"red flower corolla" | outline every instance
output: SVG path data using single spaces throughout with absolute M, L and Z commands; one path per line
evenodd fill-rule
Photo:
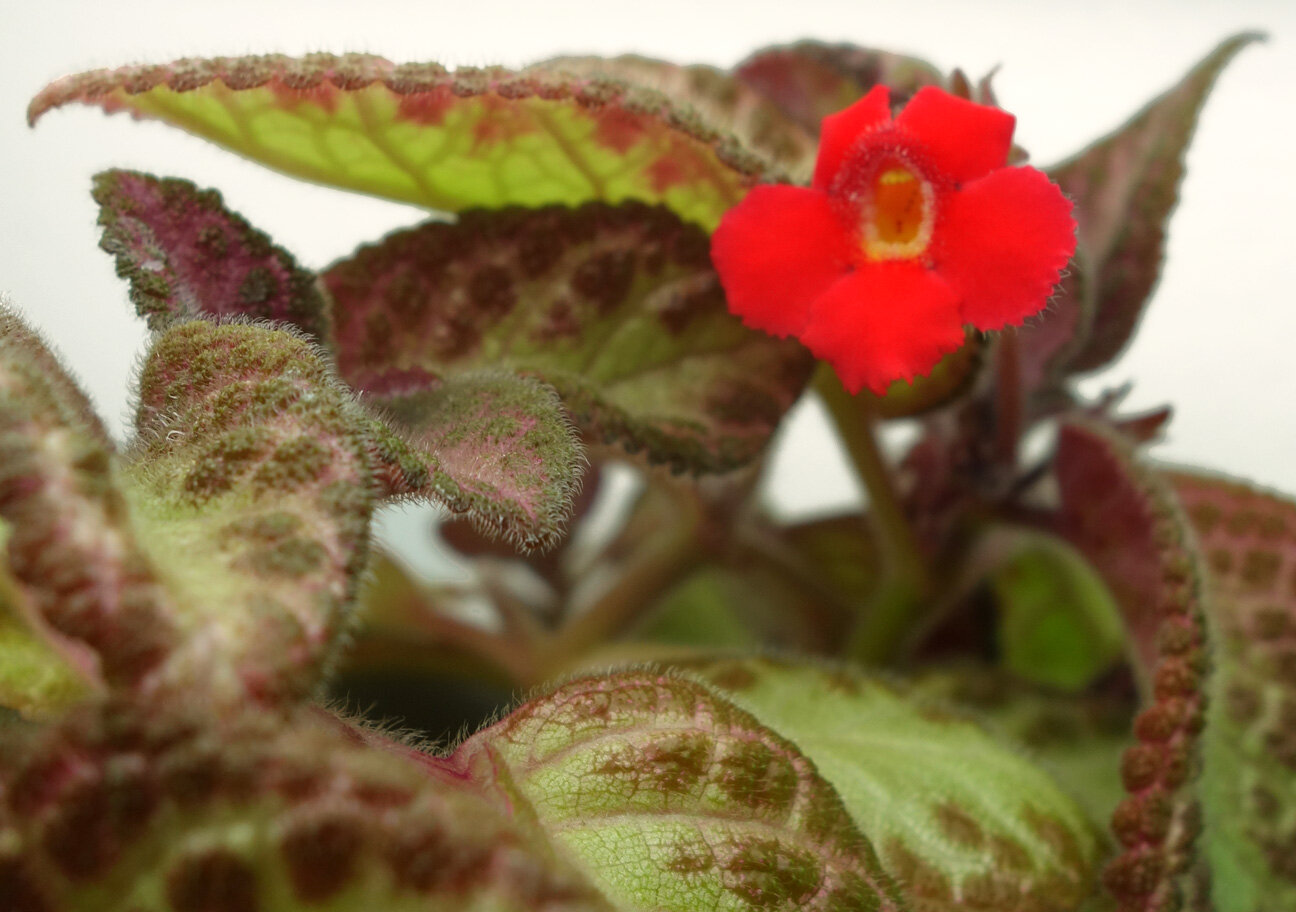
M 810 188 L 768 184 L 755 188 L 725 216 L 713 235 L 712 254 L 732 311 L 750 326 L 778 336 L 796 335 L 814 354 L 830 363 L 851 393 L 866 386 L 880 395 L 892 381 L 924 374 L 964 342 L 964 324 L 989 331 L 1020 323 L 1043 308 L 1076 246 L 1070 202 L 1041 170 L 1006 166 L 1016 119 L 999 109 L 963 100 L 934 87 L 922 88 L 893 120 L 887 87 L 877 86 L 856 104 L 823 120 L 820 149 Z

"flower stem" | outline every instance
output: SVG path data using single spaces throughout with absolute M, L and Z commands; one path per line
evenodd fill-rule
M 996 386 L 995 445 L 996 458 L 1000 466 L 1010 473 L 1015 473 L 1023 419 L 1023 393 L 1021 379 L 1021 360 L 1016 328 L 1009 326 L 1000 334 L 997 349 L 998 373 Z
M 829 366 L 821 364 L 814 379 L 814 385 L 829 412 L 852 464 L 870 498 L 869 515 L 876 528 L 884 561 L 884 576 L 871 603 L 859 619 L 849 645 L 849 653 L 859 661 L 869 663 L 887 662 L 895 657 L 917 615 L 916 608 L 928 588 L 926 563 L 899 500 L 891 470 L 879 448 L 876 436 L 876 416 L 865 397 L 856 397 L 847 392 Z

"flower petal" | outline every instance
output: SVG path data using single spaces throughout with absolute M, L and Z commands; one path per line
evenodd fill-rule
M 954 96 L 938 88 L 929 86 L 919 89 L 896 119 L 897 127 L 922 143 L 930 157 L 931 165 L 956 182 L 973 181 L 1006 164 L 1011 144 L 1016 117 L 997 108 L 977 104 Z
M 1044 173 L 1028 166 L 1000 170 L 948 196 L 936 229 L 935 270 L 961 297 L 961 320 L 985 331 L 1020 323 L 1043 308 L 1075 248 L 1075 223 L 1071 215 L 1072 204 Z
M 814 190 L 780 185 L 754 187 L 742 202 L 726 214 L 712 237 L 712 259 L 725 290 L 730 311 L 741 317 L 747 325 L 781 337 L 801 332 L 807 321 L 811 302 L 849 272 L 852 250 L 849 233 L 836 215 L 829 196 Z
M 866 132 L 891 121 L 889 90 L 886 85 L 877 85 L 852 105 L 822 120 L 819 150 L 811 187 L 820 190 L 827 190 L 850 149 Z
M 910 263 L 884 263 L 867 266 L 832 286 L 813 305 L 808 328 L 800 338 L 814 354 L 831 364 L 847 389 L 856 394 L 864 385 L 881 396 L 893 381 L 925 374 L 946 354 L 960 347 L 965 339 L 959 316 L 957 295 L 943 280 L 924 268 Z

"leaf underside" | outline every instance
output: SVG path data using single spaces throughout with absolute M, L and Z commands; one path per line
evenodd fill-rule
M 1143 681 L 1147 705 L 1133 721 L 1137 744 L 1125 752 L 1120 770 L 1128 796 L 1113 813 L 1112 828 L 1123 851 L 1105 868 L 1104 881 L 1124 912 L 1148 912 L 1174 906 L 1185 891 L 1201 825 L 1200 805 L 1191 785 L 1200 771 L 1200 741 L 1206 703 L 1207 641 L 1200 563 L 1174 495 L 1164 480 L 1135 464 L 1130 444 L 1100 426 L 1074 422 L 1060 427 L 1055 468 L 1061 497 L 1063 531 L 1103 577 L 1125 620 L 1137 671 Z
M 1176 204 L 1185 168 L 1184 161 L 1199 115 L 1220 73 L 1239 51 L 1264 36 L 1243 32 L 1221 43 L 1174 86 L 1119 129 L 1064 162 L 1048 169 L 1049 176 L 1074 200 L 1078 231 L 1078 256 L 1045 315 L 1022 329 L 1028 382 L 1095 370 L 1111 363 L 1129 342 L 1160 275 L 1168 220 Z
M 709 230 L 759 177 L 778 178 L 762 161 L 659 93 L 607 79 L 489 69 L 446 70 L 436 64 L 398 65 L 372 55 L 316 55 L 296 59 L 280 56 L 178 60 L 170 64 L 95 71 L 67 77 L 48 85 L 31 102 L 27 116 L 32 125 L 48 110 L 75 102 L 167 122 L 282 172 L 316 182 L 443 211 L 457 212 L 470 207 L 534 206 L 636 200 L 664 205 Z

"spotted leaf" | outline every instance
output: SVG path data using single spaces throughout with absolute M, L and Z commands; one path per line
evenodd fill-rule
M 86 399 L 38 337 L 8 308 L 0 307 L 0 520 L 8 531 L 2 572 L 12 587 L 5 600 L 10 629 L 23 643 L 32 634 L 72 664 L 77 676 L 90 686 L 132 689 L 144 685 L 176 648 L 175 607 L 141 543 L 129 506 L 120 489 L 121 469 L 112 445 Z M 8 697 L 17 703 L 37 699 L 31 691 Z
M 310 343 L 296 335 L 260 326 L 193 321 L 173 327 L 156 340 L 142 370 L 128 490 L 144 540 L 183 608 L 179 622 L 186 630 L 186 656 L 219 692 L 236 694 L 246 690 L 266 699 L 300 695 L 314 687 L 342 629 L 366 551 L 374 491 L 366 418 Z M 229 662 L 203 668 L 213 653 Z
M 1175 497 L 1165 481 L 1134 462 L 1131 445 L 1097 424 L 1065 423 L 1059 431 L 1055 473 L 1061 498 L 1062 530 L 1102 575 L 1124 619 L 1147 704 L 1134 720 L 1135 745 L 1123 755 L 1121 773 L 1128 796 L 1113 813 L 1112 828 L 1123 850 L 1105 869 L 1104 880 L 1123 912 L 1150 912 L 1174 906 L 1184 893 L 1201 825 L 1200 808 L 1191 784 L 1200 771 L 1200 741 L 1206 703 L 1207 642 L 1200 563 Z
M 506 536 L 525 548 L 551 546 L 563 528 L 584 466 L 584 455 L 554 389 L 533 379 L 496 369 L 446 377 L 431 389 L 382 400 L 391 422 L 427 454 L 429 470 L 425 484 L 453 511 L 464 513 L 482 530 Z
M 322 303 L 311 273 L 299 267 L 286 251 L 273 245 L 268 237 L 225 208 L 217 191 L 202 191 L 186 180 L 157 178 L 146 174 L 116 170 L 96 175 L 93 194 L 100 207 L 99 223 L 104 227 L 100 247 L 116 257 L 117 273 L 129 281 L 131 300 L 152 329 L 202 314 L 220 317 L 238 315 L 294 324 L 317 338 L 325 335 Z
M 125 704 L 84 708 L 59 726 L 0 741 L 0 895 L 10 910 L 136 912 L 351 912 L 367 908 L 404 912 L 612 912 L 611 906 L 568 865 L 553 856 L 544 842 L 438 771 L 440 761 L 307 708 L 290 714 L 245 712 L 217 722 L 211 714 Z
M 659 912 L 754 912 L 771 909 L 890 911 L 905 908 L 866 839 L 855 829 L 836 794 L 797 748 L 700 684 L 675 677 L 630 671 L 614 676 L 574 680 L 532 701 L 462 744 L 453 760 L 494 791 L 517 818 L 531 818 L 620 909 Z
M 95 71 L 58 79 L 39 93 L 28 108 L 32 125 L 48 110 L 73 102 L 165 121 L 283 172 L 308 180 L 455 213 L 469 207 L 534 206 L 634 199 L 667 205 L 685 219 L 710 230 L 756 179 L 769 175 L 763 163 L 658 93 L 609 80 L 490 69 L 447 70 L 437 65 L 397 65 L 375 56 L 318 54 L 296 59 L 279 56 L 182 60 L 169 64 Z
M 701 667 L 699 673 L 763 722 L 793 741 L 837 790 L 856 824 L 877 847 L 883 865 L 903 885 L 915 909 L 938 912 L 975 908 L 1069 912 L 1094 892 L 1100 843 L 1084 813 L 1046 773 L 996 741 L 974 723 L 908 698 L 891 686 L 857 672 L 761 659 L 718 661 Z
M 1296 906 L 1296 588 L 1296 505 L 1291 500 L 1225 480 L 1178 472 L 1169 477 L 1189 516 L 1207 561 L 1208 602 L 1217 644 L 1203 748 L 1205 762 L 1201 782 L 1204 815 L 1203 852 L 1208 865 L 1211 901 L 1218 912 L 1257 912 Z
M 575 423 L 593 442 L 613 442 L 679 469 L 719 472 L 756 457 L 806 381 L 811 361 L 800 346 L 747 330 L 727 312 L 721 288 L 711 267 L 707 234 L 664 210 L 630 203 L 615 207 L 595 203 L 578 208 L 465 212 L 456 224 L 433 222 L 395 234 L 326 270 L 321 279 L 332 301 L 333 344 L 340 372 L 353 387 L 384 399 L 435 387 L 442 379 L 487 368 L 531 373 L 556 388 Z

